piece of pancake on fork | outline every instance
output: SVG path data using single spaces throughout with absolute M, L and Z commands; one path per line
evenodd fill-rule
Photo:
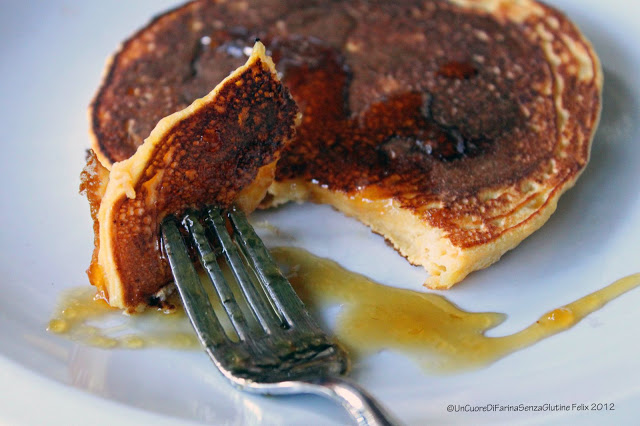
M 247 59 L 245 55 L 256 37 L 262 40 L 273 57 L 282 80 L 304 115 L 295 138 L 284 151 L 262 207 L 275 206 L 291 200 L 326 203 L 361 221 L 386 238 L 411 263 L 424 266 L 430 274 L 425 283 L 432 288 L 447 289 L 475 270 L 487 267 L 544 224 L 556 208 L 559 197 L 572 186 L 586 166 L 601 107 L 602 72 L 595 51 L 573 23 L 553 7 L 531 0 L 421 0 L 373 1 L 355 0 L 335 2 L 254 0 L 250 1 L 208 1 L 198 0 L 164 13 L 127 40 L 113 57 L 90 111 L 94 150 L 104 167 L 130 157 L 160 119 L 187 106 Z
M 196 209 L 211 203 L 225 209 L 233 205 L 247 212 L 254 210 L 264 196 L 274 177 L 276 163 L 282 150 L 295 134 L 295 125 L 300 121 L 299 112 L 289 92 L 279 81 L 271 58 L 265 55 L 264 45 L 257 41 L 247 62 L 234 71 L 205 96 L 196 100 L 189 106 L 160 120 L 144 142 L 130 158 L 113 164 L 110 171 L 101 165 L 94 154 L 90 153 L 87 165 L 83 171 L 81 188 L 88 196 L 94 221 L 95 248 L 88 274 L 91 282 L 111 305 L 133 311 L 158 303 L 167 295 L 165 287 L 173 279 L 159 240 L 160 224 L 167 215 L 180 215 L 189 209 Z

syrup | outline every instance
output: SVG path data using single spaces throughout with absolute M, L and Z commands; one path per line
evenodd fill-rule
M 474 66 L 467 62 L 451 61 L 441 65 L 436 75 L 452 79 L 467 80 L 478 75 L 478 70 Z
M 364 356 L 383 350 L 390 350 L 404 353 L 429 372 L 448 373 L 476 369 L 489 365 L 513 352 L 530 346 L 541 340 L 571 328 L 585 317 L 624 293 L 640 286 L 640 273 L 631 275 L 576 301 L 543 314 L 537 321 L 525 329 L 511 335 L 500 337 L 487 337 L 485 333 L 505 320 L 505 314 L 484 312 L 476 313 L 464 311 L 438 294 L 412 291 L 384 286 L 356 273 L 346 270 L 333 261 L 315 256 L 299 248 L 279 248 L 272 250 L 273 257 L 282 265 L 298 294 L 313 312 L 333 304 L 341 307 L 334 332 L 337 339 L 356 356 Z M 94 297 L 95 289 L 84 287 L 63 294 L 63 300 L 49 324 L 48 330 L 82 343 L 103 348 L 140 349 L 150 347 L 165 347 L 177 349 L 199 349 L 199 343 L 176 296 L 159 309 L 147 309 L 144 313 L 128 316 L 110 307 L 102 300 Z M 218 317 L 225 316 L 220 305 L 214 304 Z M 229 330 L 230 323 L 224 320 L 223 325 Z
M 289 270 L 289 279 L 304 302 L 311 306 L 340 305 L 335 334 L 340 342 L 353 353 L 361 356 L 387 349 L 403 353 L 416 361 L 427 371 L 443 373 L 459 372 L 484 367 L 516 351 L 530 346 L 539 341 L 570 328 L 587 316 L 622 294 L 640 286 L 640 273 L 621 279 L 602 289 L 564 306 L 543 314 L 538 321 L 521 331 L 504 337 L 487 337 L 484 333 L 506 320 L 505 315 L 497 313 L 473 313 L 462 310 L 441 295 L 388 287 L 374 282 L 366 277 L 346 270 L 331 260 L 320 258 L 300 249 L 288 248 L 279 248 L 272 251 L 274 258 Z
M 432 160 L 449 162 L 482 154 L 492 147 L 492 139 L 482 135 L 470 136 L 462 129 L 442 123 L 435 119 L 431 111 L 433 99 L 429 92 L 416 90 L 390 95 L 355 116 L 349 110 L 349 91 L 352 73 L 342 53 L 326 43 L 313 38 L 292 37 L 267 40 L 278 70 L 303 114 L 303 120 L 297 131 L 296 144 L 290 144 L 278 165 L 277 180 L 303 177 L 307 180 L 315 180 L 329 187 L 349 191 L 361 185 L 373 184 L 392 174 L 403 176 L 408 180 L 415 178 L 415 168 L 427 170 Z M 467 63 L 450 62 L 437 72 L 451 78 L 472 78 L 478 71 Z M 500 131 L 507 132 L 511 129 L 506 126 Z M 316 158 L 323 158 L 321 165 Z

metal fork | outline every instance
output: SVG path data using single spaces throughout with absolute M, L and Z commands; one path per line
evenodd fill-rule
M 380 405 L 365 391 L 342 376 L 350 366 L 347 355 L 330 337 L 325 334 L 310 315 L 288 281 L 281 273 L 262 242 L 241 211 L 234 209 L 226 213 L 214 207 L 208 207 L 198 212 L 189 210 L 179 222 L 173 215 L 164 220 L 161 227 L 163 246 L 185 309 L 202 345 L 222 374 L 237 388 L 254 393 L 274 395 L 313 394 L 324 396 L 339 402 L 350 414 L 358 425 L 392 425 L 390 417 Z M 208 295 L 192 262 L 189 247 L 195 252 L 213 287 L 235 332 L 227 332 L 216 315 Z M 232 272 L 241 294 L 237 297 L 218 264 L 218 257 L 222 254 Z M 228 233 L 226 216 L 229 220 L 233 237 Z M 187 234 L 187 245 L 182 234 Z

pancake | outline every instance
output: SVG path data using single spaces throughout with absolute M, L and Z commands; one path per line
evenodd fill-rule
M 255 209 L 273 180 L 276 162 L 282 149 L 294 135 L 299 112 L 288 91 L 278 80 L 272 60 L 264 54 L 264 46 L 257 42 L 246 64 L 237 69 L 204 97 L 193 102 L 190 106 L 159 121 L 149 136 L 131 157 L 112 165 L 110 172 L 99 163 L 96 156 L 91 153 L 82 176 L 82 189 L 90 199 L 95 233 L 95 252 L 88 272 L 91 283 L 97 286 L 106 300 L 113 306 L 133 310 L 139 310 L 163 297 L 158 293 L 172 278 L 170 270 L 160 251 L 159 224 L 169 214 L 180 214 L 187 209 L 212 204 L 225 208 L 235 204 L 246 212 Z
M 275 206 L 291 200 L 324 203 L 360 220 L 385 237 L 411 263 L 424 266 L 430 274 L 425 284 L 433 288 L 449 288 L 473 271 L 488 266 L 545 223 L 556 208 L 560 195 L 573 185 L 588 162 L 591 142 L 598 122 L 601 102 L 602 72 L 595 51 L 577 28 L 558 10 L 532 0 L 401 0 L 393 2 L 356 0 L 335 2 L 255 0 L 218 2 L 195 1 L 161 15 L 125 42 L 113 58 L 91 110 L 93 146 L 105 168 L 129 156 L 158 119 L 184 106 L 244 60 L 243 53 L 253 38 L 260 37 L 269 48 L 282 78 L 304 115 L 295 140 L 285 149 L 263 206 Z

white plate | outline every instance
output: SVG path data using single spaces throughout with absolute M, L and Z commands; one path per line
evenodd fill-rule
M 91 1 L 5 2 L 0 3 L 0 72 L 1 208 L 0 387 L 0 424 L 112 424 L 209 422 L 219 424 L 329 424 L 349 421 L 332 403 L 314 397 L 262 398 L 235 392 L 219 376 L 203 353 L 162 350 L 103 350 L 81 346 L 47 333 L 44 329 L 62 289 L 88 284 L 84 272 L 93 246 L 87 202 L 77 194 L 78 176 L 88 144 L 86 107 L 99 82 L 104 61 L 122 39 L 174 1 L 103 2 Z M 637 184 L 640 180 L 640 81 L 638 76 L 640 28 L 636 20 L 640 9 L 638 1 L 560 0 L 554 2 L 579 24 L 601 55 L 606 77 L 602 124 L 594 143 L 592 161 L 575 188 L 566 195 L 548 224 L 495 266 L 473 275 L 446 296 L 467 310 L 507 312 L 509 320 L 490 334 L 506 334 L 524 328 L 545 311 L 576 299 L 623 276 L 640 271 L 640 198 Z M 444 377 L 427 375 L 404 357 L 386 352 L 357 363 L 353 375 L 407 424 L 442 423 L 631 423 L 640 417 L 640 345 L 636 328 L 639 319 L 640 291 L 632 291 L 593 314 L 572 329 L 475 372 Z M 418 288 L 426 273 L 409 265 L 363 226 L 322 206 L 291 206 L 263 215 L 314 253 L 340 260 L 344 266 L 387 284 Z M 447 413 L 448 404 L 588 404 L 615 403 L 615 412 Z

